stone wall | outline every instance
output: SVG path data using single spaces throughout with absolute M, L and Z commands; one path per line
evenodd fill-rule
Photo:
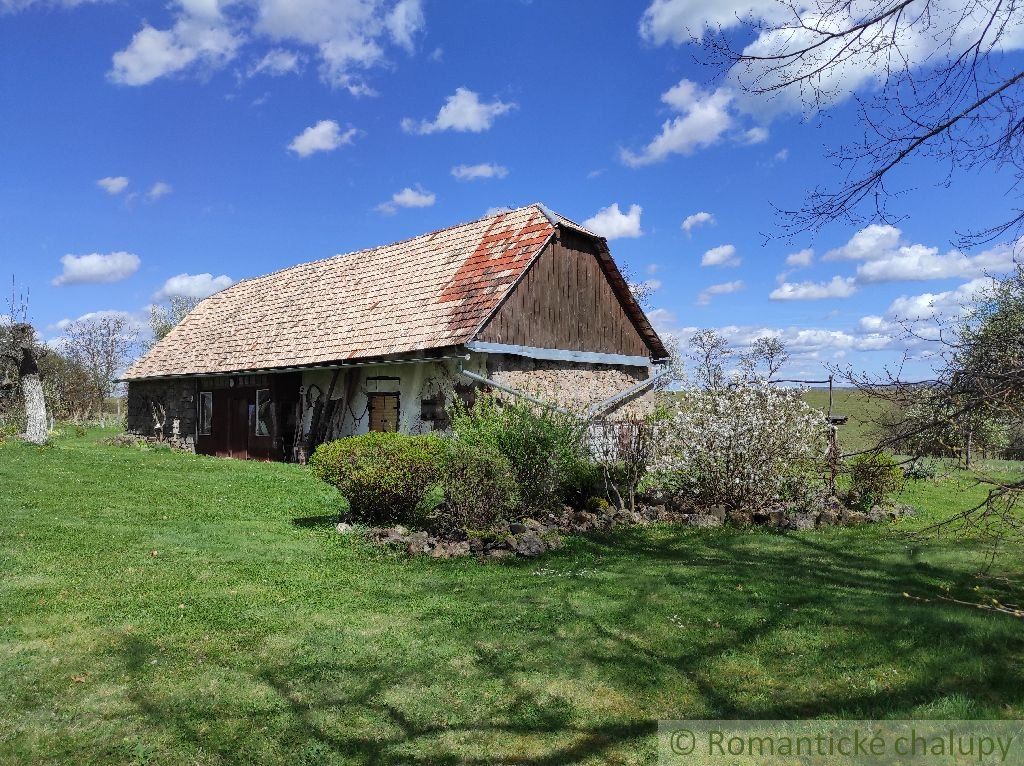
M 151 441 L 163 441 L 177 448 L 195 452 L 196 422 L 195 379 L 183 379 L 147 381 L 133 381 L 128 383 L 127 417 L 127 431 Z
M 587 363 L 539 360 L 509 355 L 489 355 L 486 362 L 487 377 L 497 382 L 540 399 L 553 402 L 566 409 L 581 413 L 590 406 L 604 401 L 644 380 L 650 376 L 649 368 L 620 365 L 599 365 Z M 654 407 L 654 398 L 648 390 L 612 409 L 609 415 L 645 414 Z

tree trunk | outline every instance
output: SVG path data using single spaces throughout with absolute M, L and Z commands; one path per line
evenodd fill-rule
M 45 444 L 48 438 L 46 405 L 34 349 L 34 330 L 29 324 L 14 325 L 12 334 L 21 356 L 19 363 L 19 378 L 22 394 L 26 420 L 25 440 L 34 444 Z
M 46 443 L 48 436 L 45 401 L 42 384 L 38 373 L 22 375 L 20 380 L 26 417 L 26 430 L 23 438 L 31 443 L 40 445 Z

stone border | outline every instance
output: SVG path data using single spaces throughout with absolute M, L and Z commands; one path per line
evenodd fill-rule
M 655 523 L 669 523 L 704 528 L 729 526 L 740 529 L 762 527 L 784 531 L 799 531 L 837 525 L 848 526 L 891 521 L 916 513 L 912 506 L 896 504 L 886 506 L 876 505 L 866 513 L 846 508 L 838 498 L 825 498 L 818 509 L 793 512 L 780 508 L 755 511 L 728 510 L 723 506 L 717 506 L 698 512 L 671 510 L 665 504 L 639 505 L 634 513 L 605 504 L 592 510 L 581 510 L 566 506 L 560 512 L 503 524 L 489 532 L 471 533 L 461 530 L 449 536 L 433 535 L 425 531 L 414 531 L 400 525 L 389 527 L 371 527 L 366 532 L 367 539 L 377 544 L 399 546 L 410 556 L 422 555 L 444 559 L 472 555 L 484 562 L 514 557 L 534 558 L 550 550 L 558 550 L 563 546 L 562 535 L 601 532 L 624 526 L 644 526 Z M 348 522 L 340 522 L 335 529 L 341 534 L 353 534 L 360 530 Z

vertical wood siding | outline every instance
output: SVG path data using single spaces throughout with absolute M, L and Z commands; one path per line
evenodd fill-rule
M 633 355 L 650 355 L 649 348 L 622 307 L 589 244 L 581 238 L 563 238 L 548 245 L 498 311 L 476 337 L 480 341 L 572 350 Z

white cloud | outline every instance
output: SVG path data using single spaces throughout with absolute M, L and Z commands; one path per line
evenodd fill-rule
M 266 53 L 259 61 L 250 68 L 249 75 L 266 74 L 272 76 L 279 76 L 299 71 L 302 64 L 301 56 L 296 52 L 280 48 L 275 48 Z
M 47 331 L 66 331 L 74 322 L 109 319 L 120 319 L 124 321 L 129 340 L 135 341 L 144 340 L 152 336 L 149 324 L 148 311 L 129 312 L 121 310 L 108 309 L 89 312 L 72 319 L 68 317 L 62 319 L 48 326 Z M 60 350 L 65 347 L 67 339 L 63 337 L 56 337 L 46 341 L 50 347 Z
M 351 144 L 358 131 L 354 127 L 343 132 L 337 122 L 333 120 L 321 120 L 314 125 L 307 128 L 300 134 L 293 139 L 287 148 L 304 158 L 318 152 L 332 151 L 343 145 Z
M 151 201 L 156 201 L 172 192 L 173 190 L 172 186 L 168 183 L 164 181 L 157 181 L 149 189 L 146 194 L 147 199 Z
M 716 222 L 713 214 L 703 211 L 701 211 L 687 216 L 683 221 L 680 228 L 689 235 L 693 229 L 706 224 L 713 224 Z
M 648 41 L 659 45 L 669 42 L 677 44 L 687 43 L 704 36 L 705 32 L 730 28 L 752 18 L 778 17 L 780 4 L 775 0 L 653 0 L 642 16 L 639 26 L 640 35 Z
M 658 333 L 666 332 L 671 333 L 676 320 L 676 314 L 668 309 L 660 308 L 656 308 L 646 313 L 648 319 Z
M 920 281 L 936 279 L 959 278 L 969 279 L 989 273 L 1001 273 L 1013 268 L 1018 251 L 1017 244 L 999 245 L 972 256 L 954 249 L 942 254 L 937 247 L 905 243 L 901 230 L 893 226 L 872 224 L 856 232 L 844 246 L 826 252 L 824 260 L 853 260 L 862 262 L 857 266 L 856 279 L 860 284 L 901 281 Z
M 420 208 L 433 206 L 436 201 L 436 195 L 417 185 L 417 188 L 406 187 L 393 194 L 390 200 L 377 206 L 378 213 L 393 214 L 400 208 Z
M 114 195 L 120 194 L 129 184 L 129 178 L 121 175 L 116 177 L 107 177 L 99 179 L 96 183 L 109 194 Z
M 663 122 L 661 132 L 638 153 L 627 149 L 620 150 L 620 158 L 628 166 L 637 167 L 662 161 L 673 154 L 687 155 L 698 149 L 717 143 L 731 126 L 733 122 L 728 110 L 732 95 L 727 89 L 720 88 L 712 92 L 706 92 L 695 83 L 685 78 L 662 95 L 661 100 L 680 115 Z
M 632 204 L 627 213 L 622 213 L 617 202 L 601 209 L 593 216 L 583 222 L 584 227 L 609 240 L 621 238 L 636 238 L 642 236 L 641 219 L 642 207 L 637 204 Z
M 743 135 L 744 142 L 748 144 L 758 144 L 767 141 L 769 137 L 769 133 L 768 129 L 761 126 L 755 126 L 745 131 Z
M 122 280 L 132 275 L 138 270 L 141 261 L 137 255 L 122 251 L 105 254 L 94 253 L 85 255 L 64 255 L 61 259 L 63 272 L 52 280 L 53 286 L 61 286 L 91 283 L 110 283 Z
M 410 53 L 414 50 L 414 36 L 425 26 L 425 21 L 420 0 L 399 0 L 385 18 L 385 24 L 393 41 Z
M 770 293 L 769 297 L 773 300 L 814 300 L 832 298 L 848 298 L 858 290 L 854 278 L 844 278 L 836 275 L 828 282 L 819 282 L 807 281 L 795 283 L 785 282 Z
M 713 296 L 735 293 L 745 288 L 745 283 L 741 280 L 732 281 L 710 285 L 699 293 L 696 301 L 698 305 L 708 305 L 711 301 Z
M 813 112 L 846 101 L 855 91 L 866 91 L 884 84 L 893 64 L 889 57 L 877 54 L 877 47 L 864 40 L 850 49 L 848 36 L 830 34 L 867 20 L 877 8 L 870 3 L 779 2 L 775 0 L 651 0 L 640 21 L 639 32 L 644 39 L 656 45 L 690 43 L 745 23 L 762 30 L 742 51 L 748 57 L 761 58 L 761 65 L 735 65 L 726 76 L 726 84 L 756 86 L 761 93 L 737 94 L 736 107 L 764 118 L 787 112 Z M 962 0 L 936 0 L 928 4 L 926 24 L 919 15 L 899 15 L 881 31 L 887 39 L 892 38 L 902 64 L 908 61 L 911 68 L 932 66 L 936 62 L 958 57 L 977 39 L 978 29 L 1001 29 L 999 48 L 1005 51 L 1024 48 L 1024 36 L 1015 5 L 997 5 L 994 12 L 988 3 L 963 4 Z M 775 89 L 779 83 L 815 72 L 813 89 L 794 87 Z M 807 48 L 810 52 L 788 65 L 778 63 L 777 53 Z
M 738 267 L 741 263 L 741 259 L 736 256 L 736 247 L 730 243 L 706 250 L 701 259 L 701 267 L 716 266 Z
M 490 206 L 485 212 L 483 217 L 491 217 L 503 213 L 507 212 L 514 209 L 508 206 Z
M 221 18 L 218 11 L 213 14 L 189 13 L 196 10 L 194 3 L 182 3 L 182 11 L 172 27 L 162 30 L 146 24 L 135 34 L 127 47 L 113 55 L 111 68 L 107 78 L 118 84 L 134 86 L 145 85 L 161 77 L 180 72 L 196 63 L 216 67 L 233 59 L 242 41 Z
M 789 149 L 784 147 L 776 152 L 773 156 L 773 161 L 777 163 L 786 161 L 789 156 Z
M 465 165 L 465 164 L 454 166 L 451 170 L 452 176 L 461 181 L 466 181 L 493 178 L 504 178 L 509 173 L 506 167 L 493 163 L 481 163 L 473 165 Z
M 812 264 L 814 256 L 814 250 L 809 248 L 787 255 L 784 263 L 791 268 L 805 268 Z
M 155 301 L 164 300 L 172 296 L 180 296 L 200 299 L 224 289 L 235 282 L 232 278 L 224 274 L 215 277 L 210 273 L 193 274 L 181 273 L 168 279 L 158 292 L 153 295 Z
M 847 243 L 841 247 L 830 250 L 825 254 L 823 260 L 864 260 L 880 257 L 896 248 L 901 242 L 901 230 L 891 225 L 872 224 L 855 233 Z
M 200 67 L 217 68 L 235 58 L 242 47 L 261 41 L 311 47 L 319 63 L 321 79 L 332 86 L 344 88 L 354 95 L 366 95 L 374 92 L 364 79 L 365 70 L 388 63 L 387 42 L 411 52 L 415 37 L 425 26 L 420 0 L 176 0 L 171 6 L 175 19 L 165 30 L 146 23 L 125 49 L 115 54 L 109 79 L 125 85 L 144 85 L 158 78 Z M 283 74 L 301 68 L 301 54 L 278 47 L 265 54 L 247 70 L 251 73 Z
M 985 277 L 980 277 L 969 281 L 952 290 L 908 296 L 900 296 L 892 302 L 886 312 L 886 316 L 892 319 L 912 322 L 930 319 L 937 316 L 955 317 L 962 314 L 978 294 L 992 286 L 992 279 Z
M 511 111 L 518 106 L 514 103 L 508 103 L 497 100 L 490 102 L 481 102 L 478 94 L 464 87 L 458 87 L 453 95 L 449 96 L 433 121 L 423 120 L 418 122 L 410 118 L 403 119 L 401 123 L 403 130 L 409 133 L 428 134 L 448 130 L 460 132 L 482 132 L 491 128 L 496 118 Z

